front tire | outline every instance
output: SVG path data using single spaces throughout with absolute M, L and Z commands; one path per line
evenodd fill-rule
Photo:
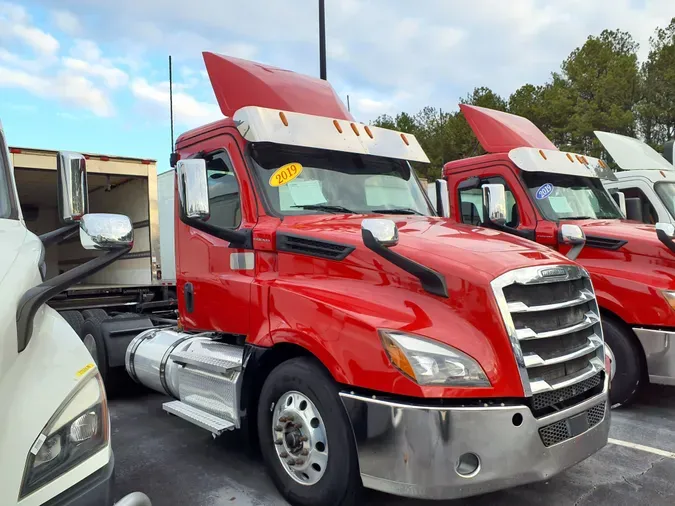
M 337 387 L 332 378 L 314 359 L 303 357 L 289 360 L 276 367 L 267 378 L 262 388 L 257 411 L 257 425 L 261 451 L 267 468 L 273 482 L 284 497 L 294 506 L 352 506 L 358 504 L 358 499 L 362 486 L 358 466 L 356 447 L 350 422 L 340 399 Z
M 641 351 L 632 335 L 629 329 L 613 319 L 603 317 L 603 331 L 605 340 L 614 356 L 615 373 L 611 382 L 610 395 L 610 402 L 613 407 L 622 407 L 630 405 L 637 397 L 645 381 L 646 373 Z

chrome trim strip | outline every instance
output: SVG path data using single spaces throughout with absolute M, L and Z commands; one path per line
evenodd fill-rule
M 591 353 L 595 351 L 600 347 L 603 346 L 603 341 L 596 333 L 588 338 L 589 343 L 583 348 L 571 353 L 546 360 L 541 358 L 541 356 L 535 353 L 525 355 L 524 358 L 525 364 L 527 368 L 534 368 L 544 366 L 553 365 L 575 359 Z
M 536 306 L 528 306 L 522 302 L 513 302 L 507 304 L 511 313 L 539 312 L 560 309 L 580 305 L 592 300 L 594 297 L 593 293 L 586 289 L 581 290 L 578 298 L 558 303 Z
M 568 334 L 589 328 L 600 322 L 599 316 L 593 312 L 590 311 L 586 313 L 584 321 L 572 326 L 545 332 L 538 333 L 529 328 L 517 329 L 516 333 L 519 340 L 544 339 Z
M 643 348 L 645 354 L 649 376 L 652 383 L 669 385 L 675 385 L 675 332 L 671 330 L 659 330 L 639 328 L 632 328 L 638 338 Z
M 604 356 L 602 360 L 596 356 L 589 361 L 589 366 L 580 373 L 572 377 L 566 377 L 566 379 L 562 381 L 551 383 L 545 380 L 537 380 L 531 381 L 531 391 L 535 394 L 561 389 L 575 384 L 590 378 L 604 369 Z

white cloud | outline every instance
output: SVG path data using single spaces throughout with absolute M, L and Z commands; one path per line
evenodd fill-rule
M 54 23 L 59 30 L 71 36 L 77 36 L 83 32 L 83 28 L 79 20 L 72 12 L 64 10 L 57 10 L 52 12 L 52 16 Z
M 14 4 L 4 3 L 0 3 L 0 40 L 17 41 L 26 45 L 31 48 L 34 53 L 39 56 L 50 56 L 55 54 L 59 48 L 59 43 L 56 38 L 40 29 L 30 25 L 30 19 L 24 8 Z
M 216 104 L 200 101 L 188 93 L 181 91 L 174 91 L 173 98 L 174 117 L 176 124 L 181 124 L 190 127 L 201 125 L 222 118 L 222 114 Z M 156 114 L 164 115 L 168 114 L 170 101 L 169 96 L 169 88 L 167 82 L 151 84 L 143 77 L 132 80 L 131 87 L 132 94 L 140 101 L 148 106 Z
M 73 58 L 64 58 L 63 63 L 66 68 L 74 71 L 79 74 L 88 75 L 101 78 L 109 88 L 118 88 L 124 85 L 128 82 L 128 77 L 127 73 L 118 68 L 109 65 L 97 63 L 91 63 L 86 61 Z

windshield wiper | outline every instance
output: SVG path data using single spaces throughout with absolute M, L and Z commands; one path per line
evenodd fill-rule
M 372 209 L 371 211 L 376 213 L 389 214 L 414 215 L 412 214 L 424 216 L 424 214 L 418 211 L 411 208 L 392 208 L 390 209 Z
M 306 210 L 315 210 L 328 212 L 335 213 L 341 213 L 356 214 L 356 212 L 342 206 L 325 204 L 307 204 L 305 205 L 294 205 L 290 207 L 305 209 Z
M 572 220 L 584 220 L 599 219 L 597 218 L 586 216 L 577 216 L 573 217 L 566 217 L 561 219 Z

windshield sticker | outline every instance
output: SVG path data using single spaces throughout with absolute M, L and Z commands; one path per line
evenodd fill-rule
M 546 183 L 539 188 L 536 193 L 536 199 L 538 200 L 542 200 L 548 197 L 553 192 L 554 188 L 554 186 L 550 183 Z
M 321 183 L 317 180 L 309 180 L 305 181 L 295 181 L 290 183 L 286 186 L 295 205 L 301 206 L 306 205 L 325 204 L 327 201 L 322 190 Z
M 302 173 L 303 166 L 298 163 L 289 163 L 279 168 L 270 176 L 269 183 L 270 186 L 275 187 L 283 186 L 297 177 Z

